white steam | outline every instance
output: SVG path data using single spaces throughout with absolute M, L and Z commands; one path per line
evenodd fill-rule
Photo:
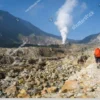
M 66 0 L 66 1 L 62 7 L 58 10 L 57 14 L 57 18 L 55 24 L 55 26 L 56 24 L 61 34 L 62 38 L 62 43 L 65 44 L 67 36 L 69 31 L 69 27 L 71 26 L 72 22 L 72 15 L 71 14 L 74 8 L 77 4 L 77 0 Z

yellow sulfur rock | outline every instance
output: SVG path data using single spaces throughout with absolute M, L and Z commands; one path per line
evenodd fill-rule
M 17 97 L 20 98 L 30 98 L 29 94 L 27 94 L 27 93 L 23 88 L 18 95 Z
M 27 91 L 23 89 L 19 92 L 22 94 L 28 94 L 25 92 Z
M 25 80 L 21 79 L 17 82 L 20 84 L 24 82 L 24 81 Z
M 37 93 L 36 98 L 40 98 L 41 96 L 42 95 L 38 94 Z
M 47 88 L 47 92 L 50 93 L 52 93 L 56 91 L 58 89 L 55 87 L 49 87 L 51 88 Z
M 88 98 L 87 95 L 82 95 L 81 98 Z
M 29 98 L 31 97 L 27 94 L 18 94 L 18 96 L 16 97 L 21 98 Z

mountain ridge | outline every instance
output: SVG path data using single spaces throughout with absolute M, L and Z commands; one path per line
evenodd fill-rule
M 88 44 L 92 44 L 100 42 L 100 33 L 96 33 L 98 34 L 93 34 L 86 37 L 84 39 L 79 41 L 81 43 Z
M 6 11 L 0 10 L 0 46 L 5 45 L 5 46 L 9 44 L 21 44 L 26 41 L 27 41 L 27 44 L 33 44 L 46 45 L 57 44 L 61 44 L 61 38 L 62 37 L 58 36 L 48 33 L 45 32 L 34 25 L 32 23 L 22 19 L 14 16 L 8 12 Z M 96 34 L 93 34 L 86 37 L 82 40 L 67 39 L 66 43 L 70 42 L 71 43 L 87 44 L 94 44 L 100 42 L 100 33 Z
M 26 37 L 27 39 L 31 39 L 29 40 L 28 40 L 30 44 L 34 44 L 34 43 L 30 42 L 33 40 L 35 40 L 35 45 L 36 44 L 39 44 L 39 41 L 36 40 L 41 40 L 40 38 L 44 37 L 44 38 L 48 38 L 48 37 L 56 39 L 56 41 L 50 40 L 48 41 L 52 42 L 49 44 L 56 44 L 53 42 L 59 43 L 61 42 L 60 38 L 61 40 L 60 36 L 58 36 L 51 34 L 45 32 L 33 25 L 29 22 L 22 19 L 14 16 L 12 15 L 8 12 L 0 10 L 0 34 L 2 34 L 2 38 L 1 36 L 0 39 L 1 42 L 6 40 L 8 44 L 9 43 L 13 42 L 11 40 L 11 39 L 16 42 L 21 43 L 19 42 L 25 41 L 22 39 Z M 48 44 L 48 43 L 47 39 L 46 41 L 43 39 L 42 39 L 43 44 Z M 19 36 L 19 35 L 21 35 L 20 39 Z M 31 36 L 32 35 L 34 36 Z

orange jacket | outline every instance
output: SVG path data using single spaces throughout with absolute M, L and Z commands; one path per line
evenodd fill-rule
M 100 49 L 98 48 L 96 48 L 94 53 L 95 57 L 100 57 Z

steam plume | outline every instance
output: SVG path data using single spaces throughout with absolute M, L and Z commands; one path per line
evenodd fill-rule
M 66 1 L 62 7 L 58 10 L 57 14 L 57 18 L 55 24 L 58 28 L 61 34 L 62 38 L 62 44 L 65 44 L 67 36 L 69 31 L 69 27 L 71 26 L 72 22 L 72 15 L 71 14 L 74 8 L 77 4 L 77 0 L 66 0 Z

